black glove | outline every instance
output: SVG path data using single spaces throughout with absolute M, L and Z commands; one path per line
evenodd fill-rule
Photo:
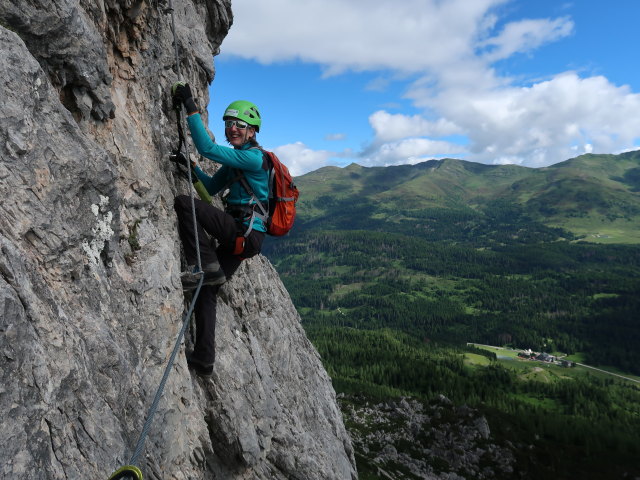
M 188 115 L 199 112 L 199 110 L 193 98 L 189 84 L 182 82 L 176 82 L 172 87 L 172 93 L 174 104 L 174 108 L 178 108 L 182 104 L 185 108 Z
M 186 159 L 182 152 L 174 151 L 169 157 L 170 161 L 174 163 L 178 172 L 185 178 L 188 179 L 189 175 L 186 164 Z M 191 179 L 194 184 L 198 179 L 195 173 L 194 169 L 195 165 L 191 161 L 191 168 L 192 172 Z

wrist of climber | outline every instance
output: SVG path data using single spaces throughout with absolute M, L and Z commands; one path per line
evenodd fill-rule
M 196 113 L 199 113 L 199 110 L 193 98 L 191 97 L 190 97 L 185 100 L 184 99 L 184 104 L 187 114 L 188 115 L 192 115 Z

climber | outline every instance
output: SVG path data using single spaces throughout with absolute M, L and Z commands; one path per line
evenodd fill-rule
M 196 148 L 201 155 L 222 165 L 212 177 L 198 167 L 194 167 L 195 174 L 211 195 L 228 190 L 228 195 L 224 199 L 225 207 L 224 211 L 202 200 L 195 199 L 196 223 L 194 227 L 190 196 L 177 195 L 174 205 L 178 219 L 179 232 L 188 266 L 181 276 L 184 291 L 194 289 L 199 283 L 200 275 L 204 275 L 203 284 L 195 306 L 196 330 L 196 339 L 193 351 L 187 353 L 188 366 L 202 376 L 212 375 L 215 356 L 215 333 L 217 294 L 221 285 L 232 276 L 243 260 L 254 256 L 260 252 L 266 229 L 264 220 L 255 210 L 257 202 L 268 203 L 268 171 L 263 164 L 263 154 L 256 139 L 261 123 L 259 111 L 253 103 L 243 100 L 232 102 L 223 113 L 226 140 L 233 148 L 217 145 L 207 134 L 189 85 L 178 81 L 172 88 L 174 102 L 185 107 L 189 129 Z M 197 251 L 195 241 L 194 228 L 198 231 L 199 247 L 203 274 L 197 271 Z M 254 194 L 250 195 L 237 179 L 241 170 Z M 213 245 L 213 238 L 217 243 L 217 249 Z

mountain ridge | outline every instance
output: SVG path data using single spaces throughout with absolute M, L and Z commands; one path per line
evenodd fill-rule
M 340 395 L 354 395 L 369 405 L 356 417 L 348 402 L 344 407 L 352 433 L 359 470 L 381 480 L 388 473 L 399 478 L 429 478 L 430 471 L 470 478 L 580 478 L 595 479 L 637 477 L 638 387 L 565 365 L 550 366 L 539 362 L 469 349 L 468 342 L 544 352 L 628 375 L 639 375 L 640 250 L 636 233 L 638 151 L 620 155 L 588 155 L 551 167 L 490 166 L 451 159 L 395 167 L 360 167 L 322 170 L 322 176 L 311 173 L 297 179 L 301 192 L 300 219 L 287 241 L 271 241 L 267 253 L 287 286 L 309 335 L 320 352 Z M 457 444 L 453 456 L 433 455 L 434 424 L 425 438 L 415 424 L 406 435 L 396 411 L 390 424 L 384 423 L 387 399 L 411 396 L 427 403 L 443 393 L 457 405 L 470 405 L 486 416 L 491 440 L 513 454 L 509 473 L 494 459 L 485 457 L 478 472 L 456 467 L 461 458 L 472 458 Z
M 548 167 L 532 168 L 513 165 L 489 165 L 454 159 L 431 160 L 414 165 L 379 167 L 348 166 L 343 169 L 326 167 L 295 178 L 302 193 L 299 211 L 299 223 L 304 230 L 306 222 L 321 222 L 338 202 L 346 210 L 367 205 L 369 214 L 377 218 L 393 216 L 395 211 L 411 216 L 411 211 L 432 208 L 447 210 L 470 210 L 484 215 L 493 202 L 504 202 L 519 207 L 533 219 L 549 227 L 565 229 L 578 237 L 590 240 L 629 243 L 640 243 L 640 150 L 617 155 L 583 155 Z

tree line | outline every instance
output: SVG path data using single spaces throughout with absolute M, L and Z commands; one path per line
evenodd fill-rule
M 526 471 L 523 478 L 536 478 L 550 475 L 554 478 L 607 478 L 616 470 L 639 473 L 637 461 L 640 455 L 637 433 L 640 429 L 640 389 L 630 383 L 601 378 L 567 369 L 566 378 L 559 374 L 548 381 L 539 381 L 523 378 L 522 370 L 508 368 L 496 362 L 494 354 L 487 354 L 491 360 L 485 367 L 470 367 L 463 362 L 465 353 L 480 353 L 477 349 L 426 342 L 392 330 L 361 330 L 349 328 L 312 326 L 307 329 L 310 338 L 318 350 L 338 392 L 362 395 L 371 401 L 406 395 L 427 401 L 442 393 L 457 405 L 465 404 L 479 409 L 489 420 L 494 436 L 522 446 L 521 468 Z
M 591 364 L 616 366 L 626 372 L 640 374 L 640 248 L 634 246 L 586 244 L 563 241 L 530 245 L 499 245 L 489 248 L 462 244 L 433 242 L 400 234 L 365 231 L 323 231 L 300 235 L 272 245 L 267 250 L 301 314 L 304 324 L 376 329 L 393 328 L 423 338 L 439 339 L 462 344 L 469 342 L 503 344 L 542 351 L 584 352 Z

